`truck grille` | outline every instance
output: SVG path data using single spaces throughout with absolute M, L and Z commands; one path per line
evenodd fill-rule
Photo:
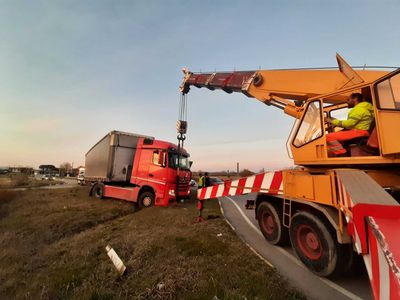
M 179 180 L 177 187 L 178 187 L 178 192 L 187 192 L 189 188 L 189 180 L 183 177 L 180 177 Z
M 189 183 L 179 183 L 178 186 L 178 190 L 181 191 L 187 191 L 189 187 Z

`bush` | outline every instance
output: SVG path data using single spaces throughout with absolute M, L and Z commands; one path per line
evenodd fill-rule
M 23 187 L 29 185 L 29 177 L 27 175 L 23 174 L 13 174 L 11 175 L 12 183 L 13 187 Z

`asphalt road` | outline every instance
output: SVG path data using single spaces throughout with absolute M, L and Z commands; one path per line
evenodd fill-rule
M 353 275 L 350 275 L 345 278 L 330 280 L 316 276 L 311 272 L 298 260 L 290 247 L 280 247 L 269 244 L 264 238 L 259 229 L 254 210 L 246 210 L 244 205 L 247 199 L 255 199 L 255 194 L 249 194 L 240 196 L 219 198 L 220 203 L 225 217 L 241 239 L 267 263 L 274 267 L 295 287 L 310 299 L 323 299 L 327 300 L 352 299 L 373 299 L 368 277 L 367 273 L 362 264 L 355 270 Z

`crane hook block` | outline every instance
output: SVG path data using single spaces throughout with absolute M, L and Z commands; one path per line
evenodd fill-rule
M 179 120 L 178 120 L 176 124 L 176 128 L 178 133 L 181 134 L 186 134 L 187 132 L 187 121 Z

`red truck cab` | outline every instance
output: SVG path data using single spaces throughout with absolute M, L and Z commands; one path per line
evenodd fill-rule
M 153 145 L 143 145 L 140 150 L 140 154 L 135 157 L 134 167 L 130 182 L 142 188 L 137 189 L 138 195 L 144 190 L 152 189 L 155 193 L 155 204 L 165 206 L 169 203 L 177 199 L 188 198 L 190 190 L 189 184 L 191 179 L 190 165 L 189 160 L 189 155 L 183 148 L 179 153 L 176 145 L 168 142 L 158 140 L 154 140 Z
M 191 176 L 189 154 L 183 149 L 178 150 L 177 146 L 169 142 L 157 140 L 151 137 L 132 134 L 116 131 L 112 131 L 91 149 L 86 155 L 86 171 L 85 180 L 93 183 L 90 194 L 98 198 L 107 197 L 136 202 L 143 207 L 155 205 L 166 206 L 171 202 L 189 197 Z

